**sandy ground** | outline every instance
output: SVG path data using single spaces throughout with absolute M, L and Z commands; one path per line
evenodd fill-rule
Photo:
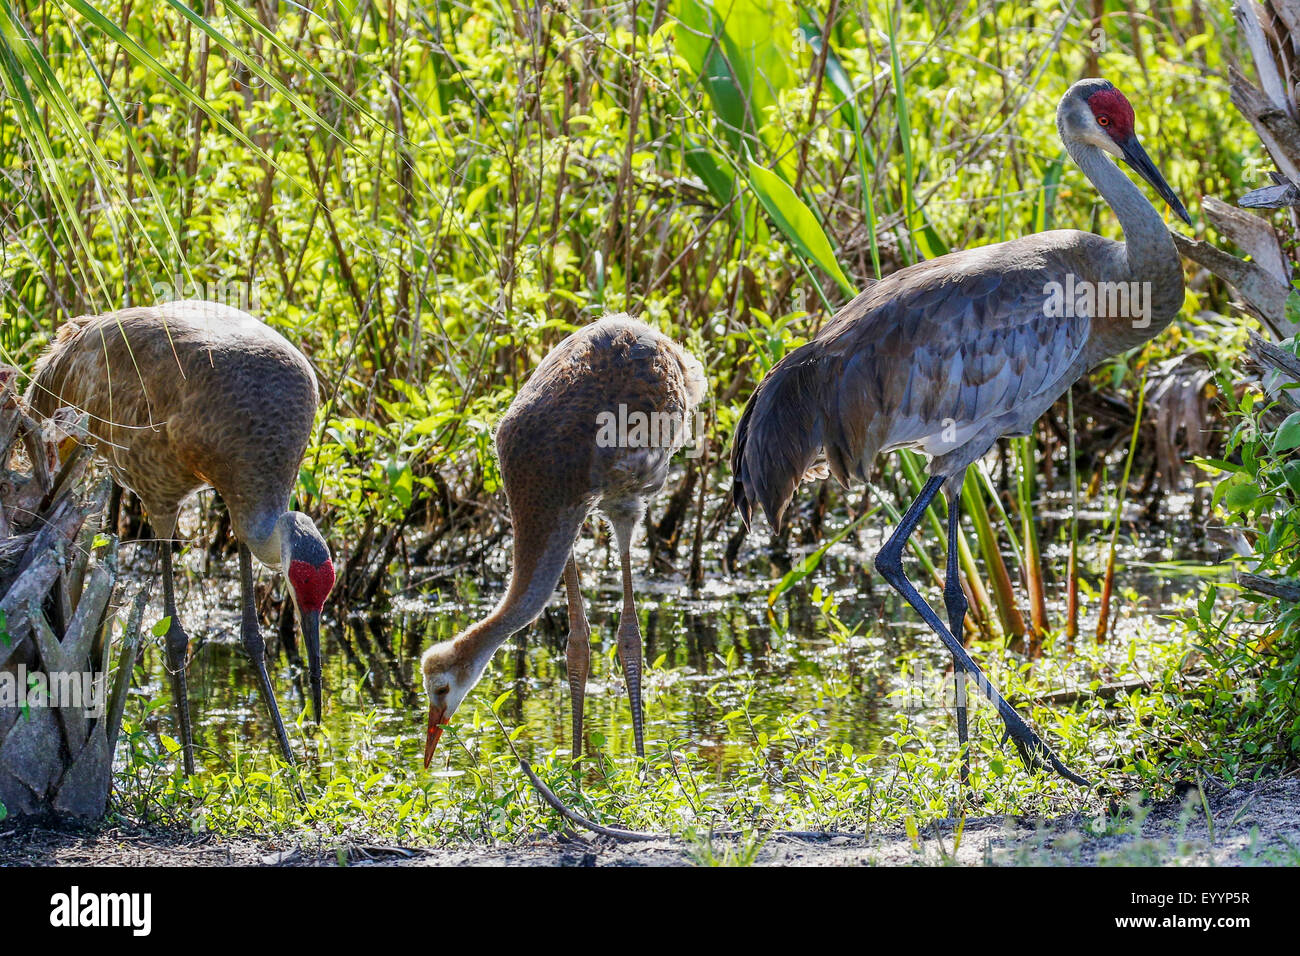
M 687 841 L 666 839 L 645 843 L 621 843 L 587 834 L 546 835 L 532 841 L 496 846 L 397 847 L 360 843 L 330 844 L 285 837 L 191 835 L 180 831 L 111 828 L 96 831 L 0 823 L 0 865 L 263 865 L 566 866 L 655 866 L 751 862 L 758 865 L 797 866 L 910 865 L 1199 865 L 1300 864 L 1300 776 L 1291 776 L 1207 795 L 1209 821 L 1194 790 L 1183 800 L 1150 805 L 1107 828 L 1081 815 L 1041 821 L 1010 817 L 968 819 L 958 842 L 953 824 L 932 827 L 912 839 L 903 831 L 883 831 L 868 837 L 841 835 L 806 840 L 774 835 L 748 845 L 724 839 Z

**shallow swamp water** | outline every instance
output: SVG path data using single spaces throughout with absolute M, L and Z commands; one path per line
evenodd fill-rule
M 705 587 L 692 594 L 683 575 L 649 575 L 644 551 L 633 555 L 647 671 L 645 690 L 647 752 L 695 754 L 724 785 L 768 720 L 799 711 L 810 716 L 810 733 L 858 753 L 872 753 L 899 725 L 899 708 L 906 712 L 907 726 L 947 755 L 956 752 L 955 722 L 940 685 L 950 661 L 940 642 L 870 569 L 885 528 L 872 520 L 831 549 L 817 570 L 768 605 L 780 575 L 765 556 L 766 534 L 752 533 L 741 554 L 744 575 L 725 576 L 712 549 L 705 550 Z M 305 715 L 304 679 L 266 627 L 272 677 L 297 753 L 309 753 L 307 773 L 325 783 L 346 754 L 420 775 L 427 705 L 419 681 L 418 656 L 430 643 L 452 636 L 494 606 L 508 573 L 508 547 L 503 547 L 475 574 L 463 574 L 451 588 L 401 591 L 385 614 L 327 620 L 324 630 L 325 720 L 319 731 Z M 1038 664 L 1050 692 L 1133 678 L 1160 643 L 1187 639 L 1167 619 L 1185 611 L 1219 554 L 1185 519 L 1186 501 L 1172 496 L 1160 524 L 1138 523 L 1136 510 L 1121 527 L 1111 641 L 1079 664 L 1055 636 Z M 506 729 L 520 728 L 517 744 L 532 758 L 569 755 L 569 694 L 563 664 L 568 615 L 559 589 L 541 619 L 499 649 L 483 680 L 460 710 L 429 772 L 454 794 L 458 778 L 473 770 L 485 754 L 505 751 L 504 735 L 489 715 L 493 702 Z M 245 767 L 250 756 L 260 763 L 275 749 L 268 719 L 240 645 L 233 568 L 182 573 L 178 593 L 192 642 L 190 685 L 199 762 L 210 769 Z M 593 544 L 590 524 L 578 551 L 594 646 L 585 713 L 589 747 L 616 764 L 630 762 L 633 751 L 630 713 L 613 645 L 621 596 L 616 551 L 604 540 Z M 160 641 L 148 639 L 129 712 L 155 740 L 174 733 Z M 1052 622 L 1062 623 L 1067 503 L 1050 502 L 1039 520 Z M 1109 542 L 1101 509 L 1080 513 L 1080 561 L 1085 581 L 1097 592 Z M 1084 586 L 1079 641 L 1092 644 L 1099 602 Z M 991 708 L 974 710 L 972 735 L 994 736 L 999 731 Z M 1087 747 L 1103 766 L 1117 744 L 1099 730 Z M 146 581 L 150 552 L 141 548 L 135 564 Z M 922 592 L 941 610 L 938 589 L 921 582 Z M 190 553 L 177 566 L 198 569 L 202 556 Z M 926 540 L 930 555 L 942 567 L 940 543 Z M 991 648 L 977 643 L 972 655 L 984 663 Z M 146 621 L 162 616 L 155 596 Z M 1002 687 L 995 665 L 988 672 Z

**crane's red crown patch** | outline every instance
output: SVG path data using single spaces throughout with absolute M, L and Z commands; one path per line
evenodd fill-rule
M 316 568 L 306 561 L 292 560 L 287 575 L 297 597 L 299 607 L 301 611 L 320 611 L 335 581 L 335 570 L 331 560 L 327 560 Z
M 1134 133 L 1134 110 L 1124 94 L 1112 87 L 1099 89 L 1086 100 L 1098 122 L 1117 143 L 1122 142 Z

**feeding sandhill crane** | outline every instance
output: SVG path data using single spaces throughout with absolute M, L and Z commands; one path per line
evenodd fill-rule
M 1186 211 L 1133 133 L 1134 111 L 1125 96 L 1105 79 L 1087 79 L 1070 86 L 1057 108 L 1057 130 L 1069 153 L 1114 212 L 1124 231 L 1125 243 L 1074 230 L 1057 230 L 947 255 L 904 269 L 881 280 L 841 309 L 814 339 L 780 360 L 755 390 L 736 429 L 732 457 L 734 503 L 748 527 L 756 504 L 779 529 L 796 488 L 824 460 L 841 485 L 866 476 L 878 452 L 915 447 L 930 458 L 929 479 L 875 559 L 875 567 L 939 635 L 953 656 L 957 685 L 957 719 L 965 782 L 968 757 L 964 681 L 970 676 L 994 704 L 1028 768 L 1046 763 L 1069 780 L 1087 786 L 1087 781 L 1068 770 L 983 675 L 960 641 L 967 606 L 957 569 L 960 492 L 966 468 L 986 454 L 1001 435 L 1027 435 L 1033 424 L 1078 378 L 1105 358 L 1148 341 L 1170 323 L 1184 300 L 1181 262 L 1161 216 L 1107 154 L 1127 162 L 1190 225 Z M 945 601 L 948 629 L 904 575 L 902 552 L 920 517 L 942 487 L 949 500 Z
M 243 645 L 251 658 L 286 761 L 294 761 L 267 670 L 255 605 L 251 556 L 285 573 L 309 656 L 309 676 L 316 720 L 321 713 L 320 613 L 336 576 L 328 547 L 310 517 L 288 508 L 319 400 L 314 372 L 304 356 L 276 331 L 242 311 L 210 302 L 182 301 L 74 319 L 65 324 L 38 364 L 26 399 L 34 410 L 47 417 L 64 405 L 89 414 L 92 439 L 115 481 L 139 495 L 161 550 L 165 614 L 170 620 L 165 642 L 186 773 L 194 771 L 186 673 L 189 639 L 180 622 L 174 595 L 170 544 L 182 500 L 204 484 L 212 485 L 225 501 L 239 545 Z
M 631 537 L 649 498 L 664 486 L 671 457 L 686 439 L 691 418 L 707 386 L 701 364 L 668 337 L 622 314 L 608 316 L 569 335 L 545 357 L 518 393 L 496 430 L 496 446 L 513 528 L 512 572 L 508 591 L 488 615 L 451 640 L 431 646 L 422 657 L 423 684 L 430 700 L 424 764 L 429 767 L 443 728 L 481 676 L 497 647 L 539 616 L 563 575 L 566 587 L 570 628 L 566 648 L 567 675 L 572 697 L 572 752 L 581 755 L 584 695 L 589 665 L 589 626 L 585 615 L 573 545 L 589 512 L 597 506 L 612 523 L 621 558 L 623 601 L 617 633 L 617 648 L 631 704 L 636 752 L 644 757 L 641 696 L 642 640 L 634 599 L 630 557 Z

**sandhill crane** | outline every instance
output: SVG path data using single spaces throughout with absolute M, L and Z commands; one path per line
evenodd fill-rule
M 650 497 L 664 486 L 671 457 L 685 441 L 694 409 L 703 397 L 706 382 L 701 364 L 667 337 L 621 313 L 608 316 L 569 335 L 545 357 L 516 396 L 496 430 L 496 445 L 513 527 L 512 573 L 507 593 L 487 616 L 452 639 L 432 646 L 422 656 L 423 683 L 430 700 L 424 764 L 429 767 L 444 726 L 479 679 L 498 646 L 538 617 L 563 576 L 567 594 L 570 629 L 566 649 L 567 675 L 572 697 L 572 751 L 575 758 L 581 755 L 584 696 L 589 665 L 589 627 L 584 611 L 573 545 L 589 512 L 597 506 L 612 523 L 621 557 L 623 603 L 617 633 L 617 648 L 630 699 L 637 755 L 644 756 L 641 696 L 642 639 L 634 601 L 630 556 L 631 537 Z
M 842 485 L 855 477 L 863 482 L 878 452 L 913 447 L 930 457 L 929 479 L 875 559 L 875 567 L 941 638 L 954 658 L 962 780 L 966 782 L 968 755 L 964 682 L 969 674 L 996 707 L 1028 768 L 1047 762 L 1057 773 L 1080 785 L 1088 782 L 1068 770 L 983 675 L 959 640 L 967 607 L 957 570 L 960 491 L 966 468 L 986 454 L 1001 435 L 1022 435 L 1082 375 L 1105 358 L 1148 341 L 1171 322 L 1184 299 L 1180 258 L 1161 216 L 1106 154 L 1125 161 L 1190 225 L 1188 214 L 1133 133 L 1134 111 L 1125 96 L 1105 79 L 1085 79 L 1071 86 L 1057 107 L 1057 130 L 1069 153 L 1116 214 L 1126 235 L 1123 244 L 1081 231 L 1057 230 L 943 256 L 890 274 L 842 308 L 812 341 L 790 353 L 772 369 L 752 394 L 737 428 L 732 452 L 733 500 L 747 527 L 756 504 L 779 529 L 798 483 L 823 463 Z M 901 552 L 923 513 L 942 487 L 949 500 L 945 601 L 949 630 L 903 574 Z
M 312 701 L 317 722 L 321 713 L 320 612 L 336 577 L 329 549 L 310 517 L 288 508 L 318 404 L 315 374 L 304 356 L 276 331 L 242 311 L 207 301 L 182 301 L 71 319 L 38 362 L 26 401 L 45 417 L 65 405 L 89 414 L 92 437 L 114 480 L 139 495 L 161 550 L 165 616 L 171 619 L 165 641 L 186 774 L 195 771 L 186 674 L 189 639 L 180 622 L 174 595 L 170 544 L 182 500 L 204 484 L 212 485 L 226 502 L 238 545 L 242 602 L 241 640 L 252 661 L 286 761 L 294 760 L 265 664 L 264 647 L 254 603 L 252 554 L 269 567 L 284 570 L 308 653 Z

